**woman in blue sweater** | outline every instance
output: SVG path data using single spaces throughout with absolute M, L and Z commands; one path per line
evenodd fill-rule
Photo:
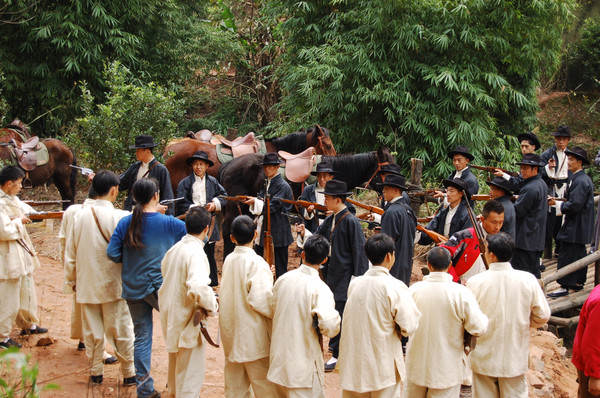
M 122 262 L 123 298 L 127 301 L 134 327 L 135 338 L 134 347 L 134 356 L 137 384 L 137 396 L 142 398 L 161 396 L 154 388 L 153 381 L 150 375 L 153 326 L 152 309 L 159 310 L 157 293 L 162 284 L 161 262 L 166 252 L 186 234 L 185 223 L 173 217 L 162 214 L 164 207 L 159 204 L 159 188 L 156 180 L 144 178 L 135 182 L 132 188 L 133 197 L 136 203 L 132 214 L 120 220 L 107 247 L 107 255 L 113 262 Z

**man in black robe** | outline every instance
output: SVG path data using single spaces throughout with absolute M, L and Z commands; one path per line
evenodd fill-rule
M 452 161 L 455 170 L 448 176 L 447 180 L 453 180 L 458 178 L 464 181 L 467 185 L 467 191 L 470 197 L 477 194 L 479 190 L 479 185 L 476 177 L 472 174 L 471 170 L 468 166 L 469 162 L 473 160 L 474 156 L 471 154 L 466 146 L 459 145 L 452 151 L 448 152 L 448 156 Z M 444 197 L 444 192 L 438 191 L 433 195 L 440 200 Z M 444 199 L 444 207 L 448 206 L 447 203 Z M 469 199 L 472 207 L 474 202 Z
M 513 196 L 510 187 L 510 182 L 501 177 L 496 177 L 492 180 L 486 182 L 490 187 L 490 195 L 492 200 L 496 200 L 501 203 L 504 209 L 504 218 L 502 227 L 500 231 L 506 233 L 515 239 L 516 233 L 515 229 L 516 223 L 514 205 L 512 201 Z

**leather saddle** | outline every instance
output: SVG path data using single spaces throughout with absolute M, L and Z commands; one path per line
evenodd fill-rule
M 285 175 L 288 180 L 297 183 L 304 182 L 310 174 L 316 162 L 315 150 L 314 147 L 310 147 L 305 150 L 297 154 L 292 154 L 285 151 L 279 151 L 278 154 L 286 161 L 285 166 Z
M 203 142 L 210 143 L 214 135 L 213 134 L 210 130 L 206 129 L 202 129 L 195 133 L 191 131 L 187 132 L 185 137 L 187 138 L 196 139 Z
M 221 151 L 225 153 L 232 153 L 234 158 L 236 158 L 249 153 L 258 153 L 260 149 L 260 144 L 256 138 L 254 132 L 250 132 L 243 137 L 239 137 L 232 141 L 228 140 L 222 136 L 215 133 L 209 141 L 214 145 L 221 145 Z
M 21 168 L 22 168 L 26 171 L 32 171 L 39 165 L 47 164 L 49 158 L 46 146 L 41 142 L 37 136 L 33 136 L 26 141 L 22 143 L 12 139 L 10 142 L 11 146 L 10 147 L 13 156 Z

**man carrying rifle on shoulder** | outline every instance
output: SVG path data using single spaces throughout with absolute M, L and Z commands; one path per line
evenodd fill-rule
M 470 161 L 474 160 L 474 157 L 466 146 L 459 145 L 452 151 L 448 152 L 448 156 L 452 161 L 455 170 L 449 176 L 447 180 L 453 180 L 458 178 L 465 182 L 467 186 L 466 193 L 467 191 L 470 201 L 470 197 L 477 194 L 479 190 L 479 185 L 476 177 L 472 174 L 471 170 L 468 166 Z M 439 191 L 433 197 L 440 199 L 444 198 L 444 207 L 448 207 L 448 202 L 445 198 L 443 192 Z

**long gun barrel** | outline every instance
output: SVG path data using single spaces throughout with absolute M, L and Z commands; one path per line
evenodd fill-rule
M 217 197 L 224 199 L 225 200 L 237 202 L 243 202 L 253 197 L 245 195 L 229 196 L 225 196 L 221 195 Z
M 486 171 L 491 173 L 495 173 L 497 169 L 513 177 L 518 177 L 519 173 L 503 169 L 497 167 L 485 166 L 474 165 L 470 164 L 469 167 L 470 167 L 480 170 Z
M 291 204 L 307 208 L 311 206 L 313 206 L 315 210 L 326 212 L 327 211 L 327 207 L 314 202 L 307 201 L 301 200 L 291 200 L 283 198 L 278 197 L 274 197 L 273 199 L 277 199 L 282 201 L 282 202 Z
M 345 200 L 350 203 L 366 210 L 372 213 L 383 215 L 384 211 L 382 208 L 375 206 L 365 204 L 352 199 L 346 198 Z
M 69 166 L 76 169 L 77 169 L 80 171 L 83 176 L 84 174 L 84 176 L 93 174 L 94 172 L 92 169 L 78 166 L 72 165 Z
M 483 230 L 481 226 L 478 222 L 469 202 L 465 198 L 465 201 L 469 217 L 470 220 L 473 226 L 476 238 L 478 241 L 482 260 L 485 266 L 486 270 L 489 269 L 489 265 L 486 259 L 485 254 L 487 250 L 487 244 L 485 239 Z
M 448 240 L 445 236 L 434 231 L 427 229 L 418 223 L 416 229 L 428 235 L 434 242 L 439 243 L 444 242 Z
M 174 203 L 185 200 L 185 198 L 184 197 L 180 197 L 178 198 L 170 199 L 166 199 L 159 202 L 159 204 L 163 205 L 167 205 L 167 206 Z
M 33 207 L 37 206 L 41 206 L 55 204 L 70 203 L 70 200 L 56 200 L 42 201 L 26 200 L 22 202 Z
M 62 219 L 63 217 L 64 212 L 62 211 L 58 211 L 60 212 L 44 212 L 30 213 L 25 215 L 31 220 L 34 221 L 39 221 L 47 219 Z

